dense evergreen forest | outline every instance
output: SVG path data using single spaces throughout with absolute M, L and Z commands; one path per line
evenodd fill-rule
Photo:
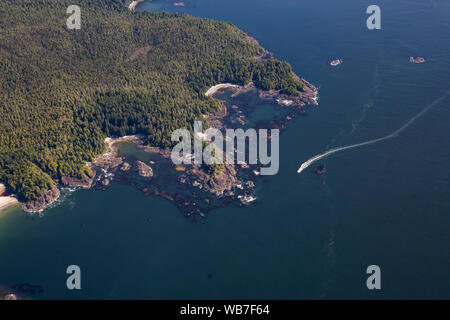
M 24 201 L 37 199 L 53 185 L 53 180 L 63 176 L 82 177 L 90 170 L 84 164 L 105 151 L 104 138 L 111 135 L 146 134 L 149 144 L 169 148 L 171 132 L 175 129 L 184 127 L 192 129 L 194 119 L 203 119 L 202 115 L 218 109 L 220 103 L 203 94 L 209 86 L 225 82 L 245 84 L 252 81 L 262 89 L 278 89 L 290 94 L 299 94 L 304 84 L 293 76 L 290 65 L 275 59 L 262 60 L 254 58 L 264 50 L 249 40 L 246 34 L 231 24 L 188 16 L 162 13 L 129 12 L 126 0 L 1 0 L 0 5 L 0 153 L 0 181 L 5 183 Z M 76 4 L 81 7 L 81 30 L 67 30 L 66 23 L 68 5 Z

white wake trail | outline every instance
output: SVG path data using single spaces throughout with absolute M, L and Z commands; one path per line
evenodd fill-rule
M 437 104 L 438 104 L 443 100 L 450 94 L 450 89 L 442 96 L 426 107 L 407 122 L 401 127 L 392 133 L 386 136 L 368 141 L 352 145 L 341 147 L 337 147 L 315 156 L 304 162 L 300 167 L 296 173 L 300 173 L 308 167 L 313 163 L 330 155 L 331 154 L 341 151 L 355 148 L 384 141 L 393 138 L 397 136 L 415 122 L 419 118 Z

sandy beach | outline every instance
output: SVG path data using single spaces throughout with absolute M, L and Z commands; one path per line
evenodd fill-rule
M 15 205 L 19 203 L 17 199 L 15 197 L 11 196 L 3 196 L 1 195 L 5 192 L 5 188 L 4 184 L 0 183 L 0 211 L 1 211 L 11 206 Z
M 109 137 L 105 138 L 105 144 L 107 145 L 107 149 L 106 153 L 105 153 L 96 159 L 103 158 L 110 158 L 115 155 L 116 149 L 113 145 L 120 142 L 127 142 L 125 141 L 131 142 L 136 141 L 140 141 L 146 138 L 146 135 L 137 134 L 136 135 L 132 135 L 119 137 Z
M 1 211 L 11 206 L 15 205 L 19 203 L 17 199 L 14 197 L 10 196 L 4 197 L 0 196 L 0 211 Z
M 222 83 L 224 84 L 219 84 L 212 87 L 204 94 L 207 96 L 211 96 L 215 94 L 218 90 L 225 88 L 235 87 L 239 87 L 240 86 L 228 83 Z
M 135 10 L 137 5 L 140 3 L 144 2 L 146 0 L 135 0 L 137 1 L 133 1 L 129 6 L 129 10 L 133 11 Z

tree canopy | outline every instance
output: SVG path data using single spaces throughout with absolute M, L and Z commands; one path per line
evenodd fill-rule
M 70 0 L 1 0 L 0 5 L 0 133 L 0 181 L 5 183 L 24 201 L 37 199 L 54 184 L 52 180 L 63 176 L 82 177 L 87 173 L 86 163 L 105 151 L 104 138 L 111 135 L 145 134 L 148 138 L 148 143 L 154 146 L 169 147 L 172 130 L 180 128 L 192 129 L 194 120 L 203 119 L 202 115 L 217 110 L 220 106 L 216 100 L 203 94 L 209 86 L 226 82 L 244 85 L 252 81 L 261 89 L 277 89 L 289 94 L 299 94 L 304 84 L 293 76 L 290 64 L 274 59 L 263 60 L 254 58 L 264 50 L 251 41 L 245 33 L 229 23 L 168 13 L 129 12 L 125 0 L 75 0 L 81 9 L 81 30 L 68 30 L 66 26 L 67 8 L 74 3 Z

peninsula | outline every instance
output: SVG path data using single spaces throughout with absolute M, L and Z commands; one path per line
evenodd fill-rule
M 191 129 L 195 120 L 205 120 L 204 116 L 221 111 L 222 103 L 211 96 L 222 82 L 244 87 L 250 84 L 272 99 L 296 101 L 298 106 L 316 102 L 316 88 L 295 75 L 290 65 L 274 58 L 252 38 L 232 24 L 184 15 L 166 13 L 130 12 L 131 1 L 121 0 L 98 1 L 82 0 L 78 1 L 83 10 L 83 20 L 87 21 L 80 30 L 68 30 L 62 18 L 71 1 L 50 0 L 39 4 L 5 0 L 0 3 L 2 15 L 0 62 L 7 69 L 0 76 L 0 180 L 28 212 L 40 211 L 59 196 L 59 185 L 91 187 L 96 175 L 95 159 L 107 152 L 105 138 L 113 136 L 139 135 L 144 144 L 164 151 L 173 145 L 170 138 L 173 130 L 180 128 Z

